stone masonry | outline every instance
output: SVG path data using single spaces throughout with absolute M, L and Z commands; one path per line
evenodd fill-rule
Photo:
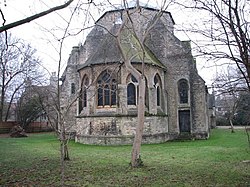
M 87 37 L 85 43 L 79 46 L 73 47 L 68 63 L 62 78 L 62 91 L 63 95 L 62 100 L 65 106 L 74 99 L 76 100 L 68 116 L 68 124 L 70 131 L 76 132 L 75 141 L 87 144 L 132 144 L 137 122 L 137 98 L 139 91 L 138 86 L 138 82 L 132 74 L 127 69 L 124 64 L 124 60 L 119 49 L 115 35 L 123 22 L 126 18 L 126 11 L 123 9 L 107 11 L 97 20 L 95 26 Z M 144 71 L 146 79 L 145 114 L 145 122 L 143 136 L 143 143 L 157 143 L 180 138 L 205 139 L 209 137 L 209 115 L 207 100 L 208 96 L 204 80 L 198 75 L 195 60 L 192 56 L 190 42 L 186 41 L 180 41 L 174 34 L 174 22 L 170 13 L 164 10 L 161 16 L 152 27 L 147 36 L 145 41 L 146 49 L 145 66 Z M 143 31 L 152 26 L 153 21 L 160 11 L 158 10 L 146 7 L 142 7 L 136 12 L 134 7 L 129 9 L 130 15 L 135 27 L 135 31 L 139 37 L 143 36 Z M 139 55 L 136 55 L 136 44 L 133 39 L 132 35 L 127 34 L 131 25 L 129 25 L 121 31 L 123 39 L 122 45 L 128 54 L 136 56 L 131 60 L 132 64 L 137 70 L 142 71 L 142 61 Z

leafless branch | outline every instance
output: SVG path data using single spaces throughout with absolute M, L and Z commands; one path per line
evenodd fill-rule
M 52 8 L 47 10 L 31 16 L 15 22 L 5 25 L 1 26 L 0 29 L 0 33 L 4 31 L 6 31 L 12 28 L 19 26 L 23 24 L 28 23 L 34 20 L 49 14 L 55 11 L 63 9 L 69 6 L 74 0 L 68 0 L 67 2 L 63 4 Z

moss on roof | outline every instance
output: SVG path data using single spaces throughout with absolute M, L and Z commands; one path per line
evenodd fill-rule
M 79 70 L 90 65 L 121 62 L 124 61 L 122 54 L 118 46 L 117 40 L 115 36 L 109 33 L 107 33 L 101 43 L 102 44 L 96 44 L 96 49 L 83 65 L 82 63 L 82 65 L 77 69 Z M 126 58 L 130 58 L 131 62 L 142 63 L 143 61 L 143 51 L 138 40 L 128 29 L 124 29 L 122 32 L 122 39 L 121 44 L 126 56 Z M 145 54 L 144 59 L 144 63 L 155 65 L 156 65 L 160 67 L 165 68 L 165 67 L 157 58 L 148 47 L 144 45 L 144 52 Z
M 136 36 L 128 31 L 124 30 L 124 32 L 122 32 L 123 37 L 123 41 L 125 41 L 121 43 L 123 49 L 126 53 L 127 54 L 127 58 L 132 58 L 133 56 L 132 62 L 134 61 L 139 62 L 143 62 L 143 51 L 145 55 L 144 58 L 144 62 L 148 64 L 153 64 L 163 68 L 165 68 L 165 67 L 157 58 L 149 48 L 145 45 L 143 46 L 144 48 L 143 50 L 138 39 Z M 127 40 L 127 43 L 126 41 Z

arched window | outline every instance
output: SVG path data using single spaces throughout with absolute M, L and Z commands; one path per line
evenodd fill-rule
M 81 90 L 79 100 L 79 114 L 85 106 L 86 108 L 87 106 L 87 91 L 89 84 L 89 80 L 87 76 L 85 75 L 82 80 L 81 86 Z
M 130 105 L 136 105 L 136 88 L 134 84 L 133 83 L 129 83 L 127 87 L 127 104 Z
M 107 71 L 103 71 L 97 80 L 97 88 L 98 86 L 97 93 L 97 97 L 98 100 L 96 105 L 104 107 L 105 106 L 109 106 L 116 105 L 116 97 L 117 83 L 116 78 Z
M 161 80 L 159 75 L 157 73 L 154 78 L 154 86 L 156 90 L 156 96 L 157 106 L 161 106 Z
M 157 92 L 157 106 L 160 106 L 160 100 L 161 102 L 160 98 L 161 94 L 160 93 L 160 87 L 158 86 L 156 90 Z
M 134 76 L 130 74 L 127 79 L 128 84 L 127 87 L 127 104 L 130 105 L 136 105 L 137 103 L 137 96 L 138 92 L 137 88 L 138 86 L 138 82 Z
M 189 96 L 188 91 L 189 93 L 188 81 L 184 79 L 182 79 L 178 81 L 178 87 L 179 97 L 179 101 L 181 104 L 188 103 L 188 94 Z

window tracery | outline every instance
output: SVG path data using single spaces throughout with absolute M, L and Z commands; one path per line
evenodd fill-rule
M 156 90 L 156 96 L 157 106 L 161 106 L 161 80 L 159 75 L 157 73 L 154 78 L 154 86 Z
M 117 91 L 116 93 L 117 87 L 117 81 L 114 75 L 111 74 L 107 71 L 103 71 L 97 80 L 97 105 L 100 106 L 104 107 L 105 106 L 111 106 L 116 105 L 116 97 Z
M 130 105 L 137 105 L 137 101 L 138 87 L 138 82 L 136 78 L 132 75 L 131 74 L 128 76 L 127 83 L 128 83 L 127 86 L 127 104 Z

